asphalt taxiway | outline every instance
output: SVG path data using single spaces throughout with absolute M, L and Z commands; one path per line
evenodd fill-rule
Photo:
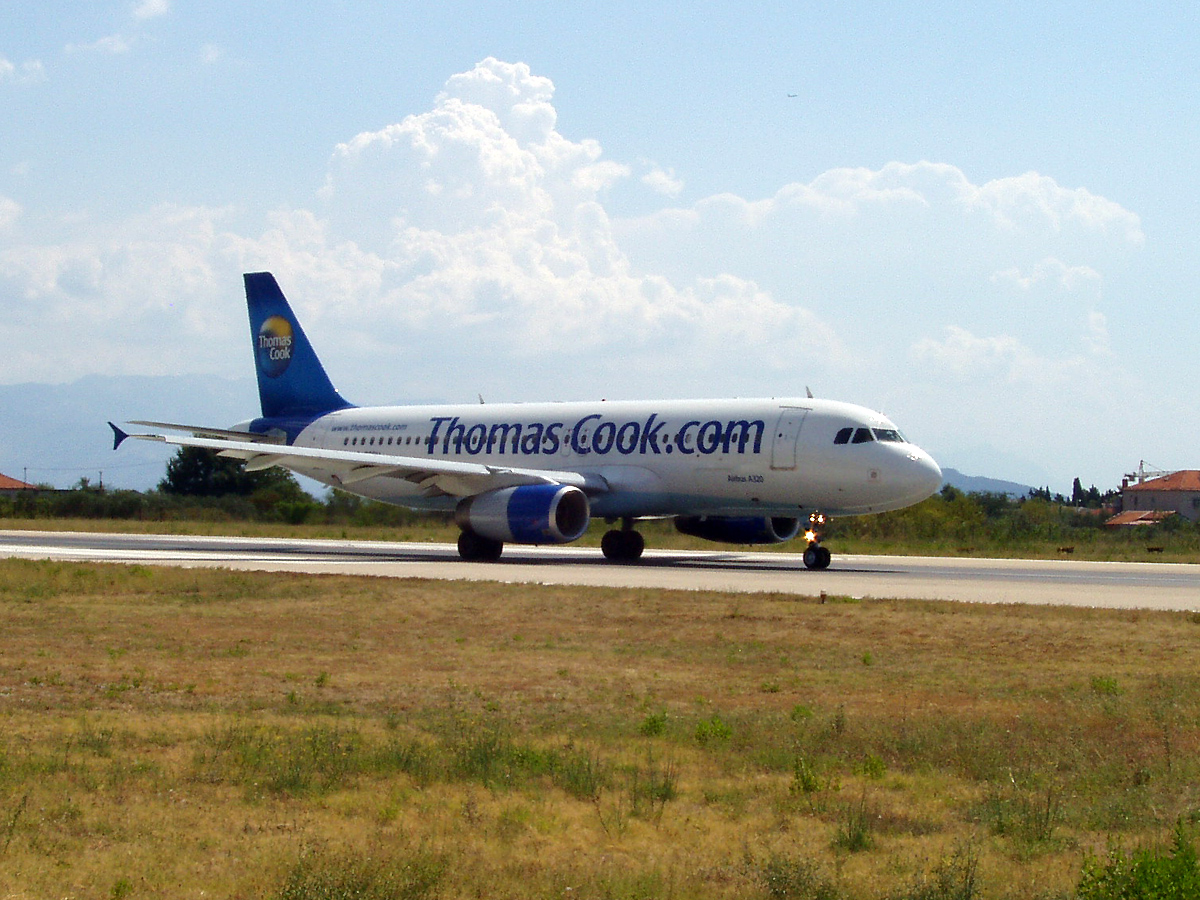
M 884 598 L 938 599 L 971 602 L 1042 604 L 1200 611 L 1200 566 L 1183 564 L 874 556 L 834 553 L 832 567 L 823 571 L 805 570 L 799 554 L 734 550 L 694 551 L 648 550 L 637 564 L 614 564 L 605 560 L 598 549 L 574 546 L 536 547 L 506 545 L 501 561 L 494 563 L 462 562 L 451 544 L 114 534 L 0 530 L 0 556 L 317 573 L 334 573 L 397 577 L 694 590 L 709 590 Z

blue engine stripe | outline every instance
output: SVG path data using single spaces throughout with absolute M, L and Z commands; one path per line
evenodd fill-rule
M 564 488 L 559 485 L 535 485 L 523 487 L 513 491 L 508 503 L 507 514 L 509 529 L 512 535 L 512 540 L 519 543 L 542 543 L 556 540 L 557 536 L 549 529 L 549 523 L 555 518 L 548 512 L 554 505 L 556 495 Z

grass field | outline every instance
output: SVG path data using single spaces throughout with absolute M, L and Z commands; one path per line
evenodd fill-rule
M 1188 614 L 809 598 L 308 576 L 4 560 L 0 564 L 0 883 L 4 897 L 864 898 L 1068 898 L 1087 855 L 1169 840 L 1174 825 L 1200 818 L 1200 616 Z

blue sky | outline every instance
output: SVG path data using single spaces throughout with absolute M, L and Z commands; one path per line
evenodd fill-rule
M 0 280 L 9 348 L 0 361 L 0 384 L 68 382 L 88 375 L 249 374 L 239 273 L 270 268 L 294 301 L 338 386 L 355 402 L 619 397 L 819 394 L 882 408 L 947 466 L 1066 489 L 1075 475 L 1106 488 L 1143 458 L 1163 468 L 1196 467 L 1197 195 L 1196 6 L 1189 4 L 763 4 L 195 3 L 147 2 L 5 4 L 0 13 Z

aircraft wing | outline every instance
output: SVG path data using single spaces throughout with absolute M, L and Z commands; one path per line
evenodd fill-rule
M 591 493 L 602 493 L 610 488 L 601 476 L 568 471 L 519 468 L 460 461 L 296 446 L 266 441 L 260 435 L 210 428 L 153 423 L 159 426 L 191 431 L 191 435 L 170 435 L 155 433 L 127 433 L 110 422 L 114 432 L 114 447 L 128 438 L 163 442 L 169 445 L 199 447 L 213 450 L 224 456 L 245 460 L 246 471 L 257 471 L 277 465 L 307 473 L 320 472 L 338 484 L 346 486 L 371 478 L 384 477 L 403 479 L 421 486 L 425 497 L 448 496 L 464 497 L 512 486 L 543 484 L 559 484 L 577 487 Z

